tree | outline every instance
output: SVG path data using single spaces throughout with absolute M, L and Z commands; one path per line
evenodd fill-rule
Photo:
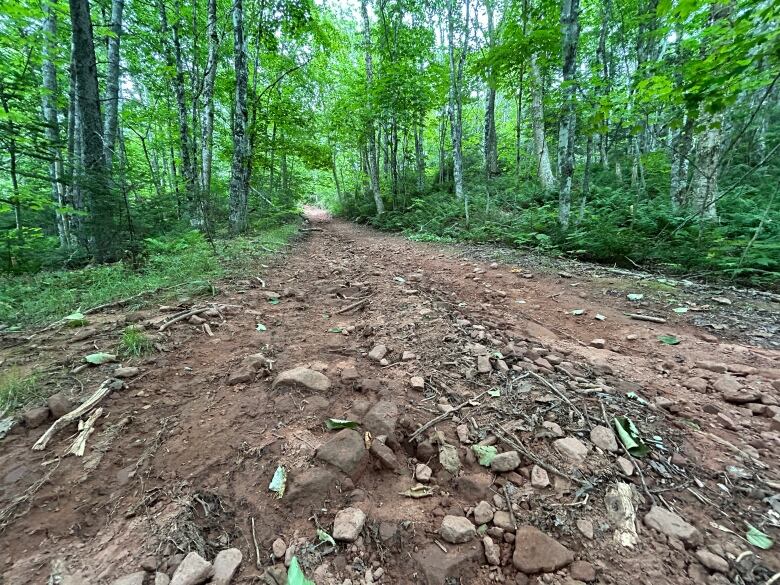
M 236 74 L 233 131 L 233 152 L 230 187 L 229 214 L 230 230 L 234 235 L 245 231 L 247 224 L 248 180 L 248 163 L 250 155 L 247 127 L 248 122 L 247 93 L 248 78 L 247 49 L 244 34 L 244 23 L 243 4 L 242 0 L 233 0 L 232 16 L 234 33 L 234 65 Z
M 373 82 L 373 63 L 371 51 L 371 33 L 367 7 L 367 0 L 361 0 L 361 13 L 363 25 L 363 33 L 365 57 L 367 115 L 366 131 L 367 137 L 367 159 L 366 164 L 369 177 L 371 191 L 375 203 L 377 216 L 385 212 L 379 184 L 379 163 L 377 151 L 375 131 L 371 97 Z
M 572 181 L 573 183 L 576 117 L 575 103 L 576 87 L 575 81 L 577 48 L 579 40 L 579 0 L 563 0 L 561 17 L 563 66 L 562 67 L 562 102 L 558 141 L 559 205 L 558 221 L 563 229 L 568 229 L 570 220 Z

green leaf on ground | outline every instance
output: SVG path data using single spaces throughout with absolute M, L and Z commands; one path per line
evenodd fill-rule
M 663 343 L 667 345 L 676 345 L 680 343 L 680 340 L 676 336 L 672 335 L 662 335 L 658 336 L 658 340 Z
M 306 578 L 299 564 L 297 557 L 293 555 L 287 574 L 287 581 L 288 585 L 316 585 L 314 582 Z
M 574 309 L 576 310 L 572 310 L 571 313 L 572 315 L 579 316 L 585 314 L 586 311 L 583 309 Z
M 478 459 L 479 464 L 485 467 L 489 467 L 497 455 L 498 452 L 495 446 L 473 445 L 471 450 L 474 452 Z
M 349 429 L 353 429 L 357 428 L 359 423 L 349 420 L 335 419 L 331 418 L 326 420 L 325 425 L 328 430 L 333 430 L 349 428 Z
M 686 307 L 677 307 L 672 310 L 676 313 L 682 314 L 688 312 L 688 308 Z
M 746 522 L 748 529 L 746 536 L 749 543 L 764 550 L 769 550 L 774 544 L 774 542 L 768 535 L 752 525 Z
M 268 302 L 273 305 L 276 305 L 280 303 L 280 299 L 276 297 L 274 297 L 268 299 Z
M 281 499 L 285 493 L 287 476 L 284 466 L 278 466 L 269 485 L 269 490 L 275 492 L 277 499 Z
M 341 327 L 332 327 L 328 329 L 329 334 L 330 333 L 341 333 L 343 332 L 343 328 Z
M 89 324 L 84 315 L 81 311 L 77 311 L 63 318 L 67 327 L 79 327 Z
M 321 529 L 317 529 L 316 533 L 318 538 L 321 542 L 325 542 L 330 544 L 335 547 L 336 543 L 330 534 L 325 531 Z
M 621 442 L 629 453 L 635 457 L 643 457 L 649 453 L 649 449 L 643 442 L 640 434 L 638 430 L 631 419 L 624 417 L 616 417 L 613 421 L 615 429 Z
M 262 332 L 267 330 L 267 328 L 264 324 L 260 323 L 258 323 L 256 327 L 256 330 Z
M 102 352 L 97 352 L 99 353 L 90 354 L 84 357 L 85 361 L 91 364 L 95 365 L 99 365 L 115 361 L 117 356 L 113 354 Z
M 501 392 L 500 389 L 491 389 L 493 390 L 488 390 L 487 393 L 492 397 L 499 397 L 501 396 Z
M 638 301 L 642 299 L 643 299 L 644 295 L 639 293 L 629 293 L 631 294 L 627 294 L 627 296 L 628 300 L 633 301 Z

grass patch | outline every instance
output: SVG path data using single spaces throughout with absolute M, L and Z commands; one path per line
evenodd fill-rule
M 34 374 L 25 375 L 19 368 L 11 368 L 3 372 L 0 372 L 0 415 L 12 413 L 26 405 L 33 402 L 41 401 L 45 395 L 38 383 Z
M 169 297 L 190 297 L 213 293 L 213 281 L 223 277 L 257 270 L 257 264 L 265 257 L 284 246 L 297 231 L 297 225 L 290 224 L 266 230 L 250 236 L 218 241 L 216 254 L 199 232 L 189 232 L 176 238 L 150 238 L 145 241 L 143 263 L 137 270 L 123 261 L 111 265 L 91 266 L 82 269 L 45 272 L 30 275 L 0 276 L 0 323 L 12 328 L 17 328 L 54 322 L 80 309 L 84 310 L 110 302 L 161 289 Z M 142 305 L 143 298 L 135 306 Z
M 120 342 L 120 353 L 126 356 L 135 357 L 139 357 L 151 353 L 154 349 L 154 344 L 152 339 L 144 333 L 140 328 L 133 326 L 129 326 L 123 332 Z

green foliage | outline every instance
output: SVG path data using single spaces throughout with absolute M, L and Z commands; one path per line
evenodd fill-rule
M 132 357 L 139 357 L 151 353 L 154 349 L 154 341 L 139 328 L 135 326 L 128 326 L 123 332 L 120 344 L 120 352 L 124 355 Z

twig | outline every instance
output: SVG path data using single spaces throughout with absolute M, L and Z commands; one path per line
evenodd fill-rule
M 251 527 L 252 537 L 254 545 L 256 556 L 256 568 L 261 570 L 260 554 L 259 547 L 255 531 L 255 522 L 254 517 L 250 517 L 251 521 Z
M 417 429 L 409 438 L 410 442 L 420 434 L 432 426 L 446 419 L 464 407 L 477 400 L 487 393 L 489 391 L 484 391 L 475 397 L 464 402 L 459 405 L 427 422 Z
M 448 551 L 446 547 L 440 542 L 436 539 L 434 539 L 434 542 L 445 554 L 449 552 Z
M 322 232 L 325 231 L 321 228 L 299 228 L 299 231 L 302 232 Z
M 370 300 L 371 296 L 368 296 L 337 311 L 332 315 L 337 315 L 342 314 L 359 307 L 365 304 Z
M 59 429 L 75 421 L 88 412 L 106 396 L 111 392 L 111 387 L 114 381 L 113 377 L 104 381 L 98 389 L 83 403 L 79 407 L 57 419 L 32 447 L 33 450 L 43 450 L 54 435 Z
M 564 393 L 557 389 L 554 385 L 544 378 L 536 373 L 529 370 L 530 371 L 526 372 L 544 384 L 558 396 L 563 400 L 579 415 L 580 419 L 584 421 L 588 420 L 579 409 Z
M 517 532 L 517 524 L 515 516 L 509 494 L 507 487 L 510 484 L 508 483 L 504 485 L 504 495 L 510 518 L 513 527 Z
M 102 407 L 98 407 L 83 424 L 80 423 L 80 433 L 74 441 L 68 453 L 74 454 L 79 457 L 83 456 L 86 448 L 86 444 L 89 437 L 94 431 L 94 425 L 98 418 L 102 415 L 103 411 Z
M 662 324 L 666 323 L 666 319 L 659 317 L 652 316 L 639 314 L 627 314 L 628 317 L 635 320 L 644 321 Z
M 204 312 L 210 308 L 208 307 L 200 307 L 202 308 L 193 309 L 185 312 L 176 316 L 162 325 L 158 331 L 161 332 L 163 331 L 171 325 L 175 323 L 188 318 L 194 315 L 197 315 Z
M 203 323 L 202 327 L 204 331 L 209 337 L 213 337 L 213 333 L 208 323 Z

